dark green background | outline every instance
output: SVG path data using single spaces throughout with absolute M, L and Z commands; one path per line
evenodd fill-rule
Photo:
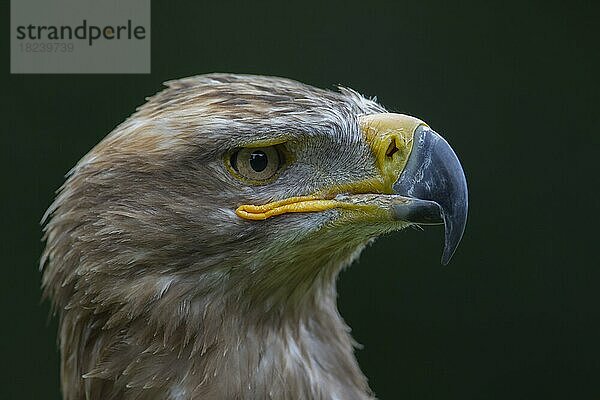
M 1 96 L 2 202 L 2 328 L 2 399 L 59 399 L 59 357 L 55 349 L 56 320 L 48 321 L 48 303 L 40 303 L 38 260 L 41 249 L 39 221 L 70 167 L 168 79 L 216 71 L 286 76 L 329 89 L 340 83 L 377 98 L 391 110 L 418 115 L 449 140 L 462 160 L 470 187 L 470 215 L 464 239 L 449 267 L 441 267 L 442 230 L 406 231 L 380 239 L 341 277 L 339 305 L 357 340 L 365 346 L 356 354 L 377 395 L 384 399 L 503 399 L 596 398 L 600 395 L 599 266 L 596 245 L 599 132 L 598 104 L 598 9 L 590 2 L 521 2 L 497 4 L 474 2 L 305 3 L 234 6 L 231 2 L 154 2 L 152 12 L 152 75 L 10 75 L 8 53 L 9 12 L 5 2 Z

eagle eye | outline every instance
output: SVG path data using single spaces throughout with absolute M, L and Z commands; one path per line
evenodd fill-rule
M 253 181 L 263 182 L 270 179 L 279 171 L 283 163 L 282 154 L 274 145 L 269 147 L 249 148 L 242 148 L 232 153 L 230 157 L 230 164 L 233 170 L 243 178 Z

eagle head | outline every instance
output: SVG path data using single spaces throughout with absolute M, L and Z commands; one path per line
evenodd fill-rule
M 211 74 L 172 81 L 83 157 L 71 171 L 45 217 L 45 249 L 41 260 L 44 292 L 59 315 L 62 388 L 65 399 L 363 399 L 373 397 L 353 355 L 353 342 L 337 310 L 335 280 L 340 270 L 354 260 L 368 243 L 380 235 L 416 224 L 445 224 L 446 244 L 442 261 L 447 264 L 463 233 L 467 210 L 467 187 L 460 163 L 448 143 L 418 118 L 387 112 L 380 104 L 344 87 L 334 93 L 282 78 L 224 74 Z

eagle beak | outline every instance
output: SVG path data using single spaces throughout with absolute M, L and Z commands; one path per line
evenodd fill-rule
M 393 206 L 394 219 L 420 224 L 445 224 L 445 244 L 441 262 L 447 265 L 462 238 L 466 223 L 468 207 L 468 193 L 466 179 L 461 165 L 454 151 L 444 139 L 420 120 L 406 115 L 386 113 L 366 116 L 362 122 L 367 141 L 371 146 L 376 156 L 384 181 L 396 181 L 390 186 L 394 194 L 404 197 L 407 201 L 400 202 Z M 390 155 L 390 148 L 398 151 L 391 151 L 399 156 Z
M 413 147 L 404 170 L 393 186 L 394 192 L 399 195 L 409 197 L 412 201 L 407 205 L 396 205 L 394 211 L 396 216 L 400 219 L 423 224 L 443 223 L 445 228 L 445 244 L 441 263 L 447 265 L 455 251 L 462 237 L 466 224 L 468 208 L 468 192 L 466 180 L 463 170 L 458 158 L 452 148 L 442 137 L 425 125 L 421 125 L 414 131 L 413 142 Z

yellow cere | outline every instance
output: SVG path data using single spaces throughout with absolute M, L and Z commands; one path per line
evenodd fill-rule
M 412 148 L 414 132 L 418 126 L 427 124 L 417 118 L 403 114 L 387 113 L 381 113 L 362 116 L 360 119 L 360 125 L 366 141 L 369 145 L 375 157 L 376 165 L 379 170 L 383 192 L 391 194 L 393 185 L 400 175 L 406 164 Z

